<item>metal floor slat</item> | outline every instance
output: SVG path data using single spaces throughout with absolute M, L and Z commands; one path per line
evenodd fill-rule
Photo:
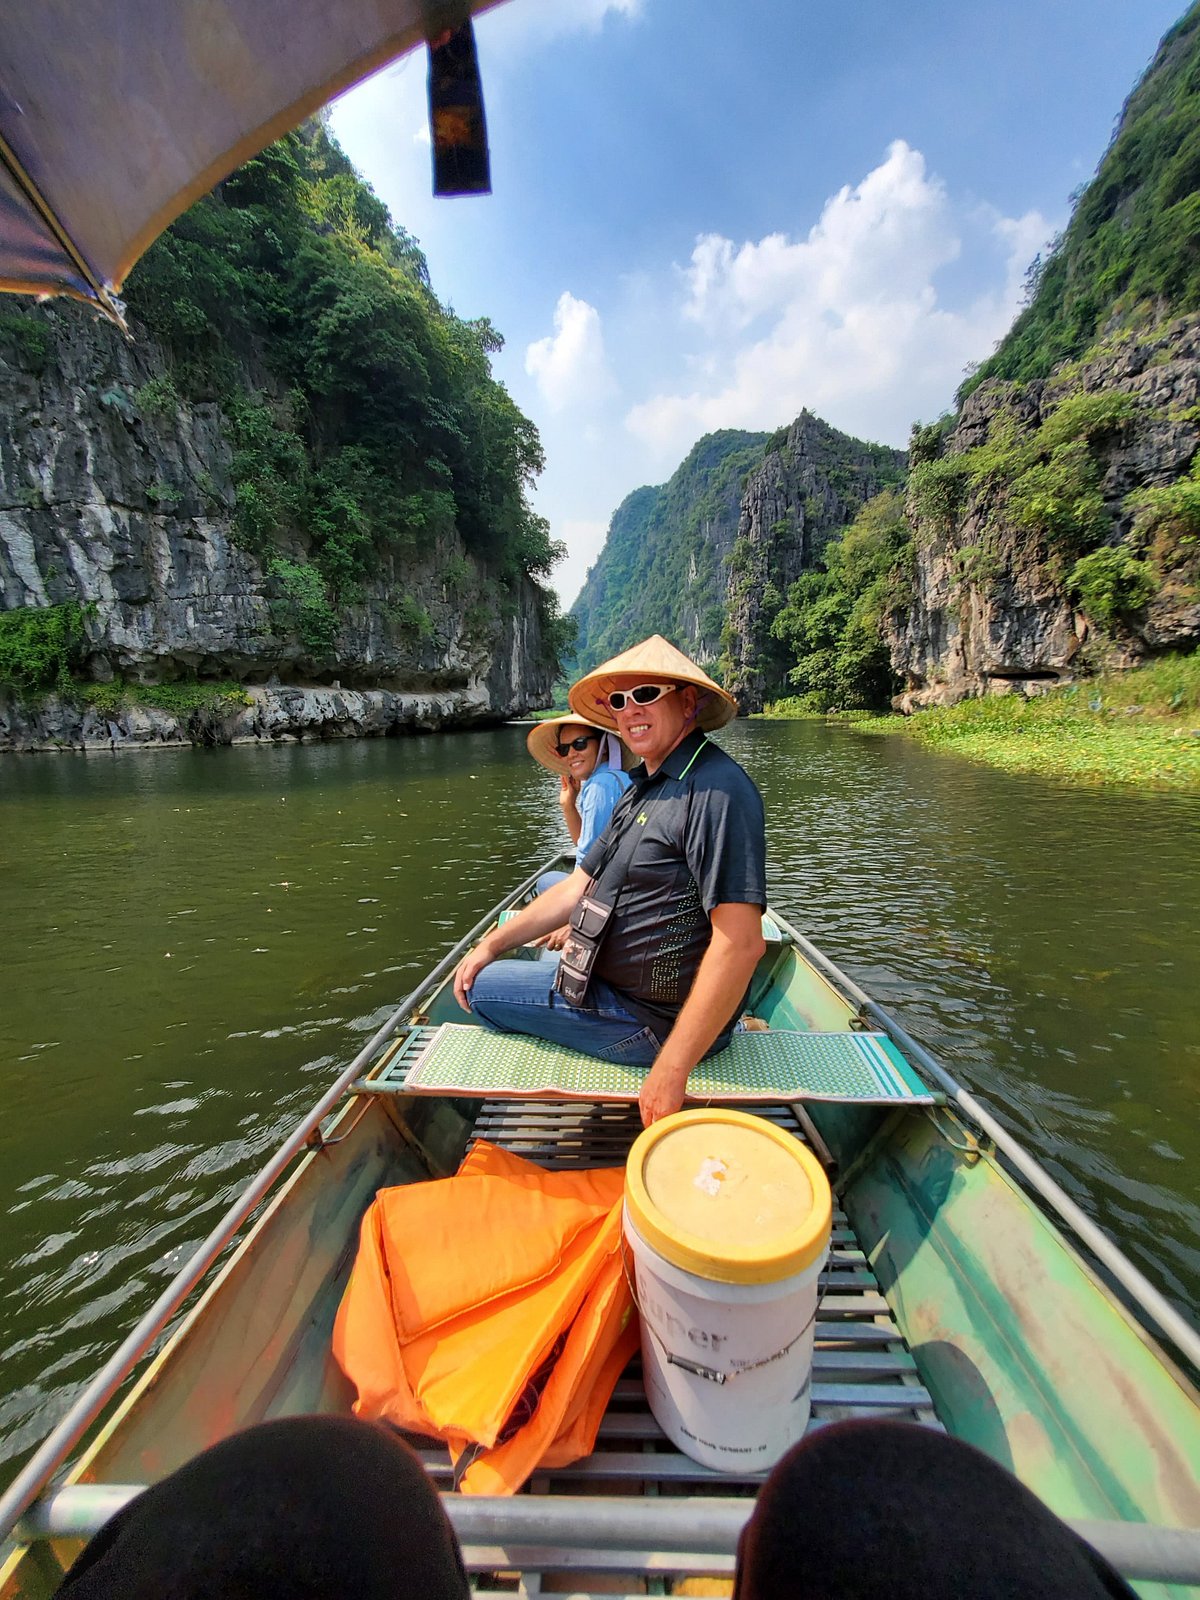
M 735 1569 L 733 1557 L 713 1554 L 676 1552 L 666 1554 L 651 1550 L 629 1549 L 580 1549 L 563 1547 L 552 1552 L 537 1546 L 464 1546 L 462 1551 L 467 1572 L 486 1572 L 504 1570 L 536 1571 L 704 1576 L 730 1577 Z
M 939 1427 L 932 1404 L 847 1217 L 835 1203 L 830 1257 L 822 1279 L 815 1338 L 811 1432 L 850 1415 L 901 1418 Z M 540 1469 L 532 1486 L 534 1493 L 721 1497 L 754 1495 L 762 1475 L 721 1473 L 691 1460 L 665 1438 L 646 1402 L 638 1357 L 616 1385 L 591 1455 L 564 1468 Z M 480 1546 L 469 1551 L 468 1563 L 477 1593 L 549 1593 L 542 1576 L 553 1573 L 553 1592 L 587 1600 L 602 1590 L 608 1597 L 614 1576 L 641 1573 L 649 1585 L 636 1592 L 661 1592 L 671 1576 L 728 1576 L 732 1565 L 725 1557 L 675 1552 L 665 1556 L 648 1550 L 577 1550 Z M 641 1126 L 637 1105 L 492 1100 L 480 1103 L 472 1134 L 553 1170 L 623 1164 Z M 452 1475 L 444 1448 L 433 1441 L 412 1440 L 434 1479 L 447 1488 Z M 803 1130 L 788 1105 L 744 1107 L 806 1142 Z M 522 1573 L 521 1579 L 488 1580 L 486 1572 Z M 585 1574 L 596 1573 L 599 1589 L 588 1588 Z

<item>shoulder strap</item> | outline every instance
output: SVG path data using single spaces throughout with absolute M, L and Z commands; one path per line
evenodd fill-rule
M 631 796 L 624 824 L 609 841 L 592 880 L 593 887 L 607 874 L 606 893 L 602 896 L 590 890 L 593 898 L 601 899 L 604 904 L 614 905 L 624 885 L 633 857 L 644 833 L 644 823 L 637 820 L 645 815 L 644 807 L 639 806 L 636 792 Z
M 592 882 L 591 898 L 611 907 L 615 907 L 625 884 L 633 858 L 644 836 L 647 810 L 654 802 L 652 797 L 639 804 L 636 788 L 629 803 L 629 815 L 619 833 L 609 842 Z M 709 743 L 706 739 L 696 750 L 681 776 L 686 776 Z M 607 878 L 604 894 L 598 894 L 594 888 L 605 874 Z

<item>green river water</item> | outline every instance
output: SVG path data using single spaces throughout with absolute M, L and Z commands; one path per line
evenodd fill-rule
M 521 728 L 298 747 L 11 759 L 0 762 L 0 1063 L 5 1101 L 0 1127 L 0 1476 L 8 1476 L 310 1104 L 416 981 L 505 891 L 564 843 L 551 778 L 527 758 Z M 977 1090 L 1168 1295 L 1192 1313 L 1200 1293 L 1200 1125 L 1195 1114 L 1200 1058 L 1200 801 L 1190 797 L 1073 789 L 934 756 L 902 738 L 874 739 L 817 723 L 738 723 L 719 737 L 757 779 L 767 802 L 772 902 Z

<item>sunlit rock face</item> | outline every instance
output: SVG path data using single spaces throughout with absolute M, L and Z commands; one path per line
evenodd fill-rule
M 731 665 L 727 681 L 743 712 L 761 711 L 765 701 L 789 692 L 786 673 L 792 663 L 772 638 L 771 625 L 786 599 L 788 588 L 803 572 L 816 566 L 831 536 L 849 526 L 867 501 L 901 480 L 906 462 L 905 452 L 851 438 L 805 410 L 772 444 L 760 465 L 746 477 L 727 601 Z
M 1143 543 L 1131 536 L 1135 514 L 1125 501 L 1132 491 L 1172 484 L 1186 473 L 1200 443 L 1200 316 L 1176 319 L 1151 333 L 1122 337 L 1092 359 L 1063 368 L 1048 379 L 985 385 L 969 396 L 945 448 L 948 459 L 988 442 L 998 425 L 1015 426 L 1018 437 L 1029 437 L 1068 395 L 1122 394 L 1134 401 L 1127 418 L 1089 443 L 1099 466 L 1098 486 L 1111 527 L 1105 543 L 1129 548 L 1153 563 L 1159 586 L 1151 601 L 1102 628 L 1082 612 L 1067 580 L 1073 560 L 1057 557 L 1049 544 L 1015 523 L 1010 510 L 1010 485 L 1000 480 L 975 487 L 949 524 L 922 514 L 911 494 L 908 507 L 916 544 L 912 605 L 887 620 L 892 664 L 904 683 L 896 707 L 905 711 L 995 693 L 1033 693 L 1073 677 L 1082 666 L 1128 666 L 1166 649 L 1186 649 L 1200 642 L 1200 564 L 1195 540 L 1165 526 Z
M 386 559 L 339 614 L 332 650 L 317 654 L 304 643 L 268 563 L 235 542 L 231 429 L 217 402 L 178 402 L 165 414 L 146 405 L 146 384 L 168 372 L 162 354 L 145 335 L 131 343 L 80 308 L 59 307 L 36 315 L 51 337 L 49 350 L 40 360 L 0 337 L 0 609 L 75 601 L 89 607 L 87 676 L 160 683 L 183 677 L 233 680 L 263 689 L 234 736 L 261 737 L 383 731 L 497 719 L 550 703 L 551 669 L 546 659 L 537 591 L 527 580 L 501 598 L 494 578 L 449 534 L 411 560 Z M 39 713 L 11 702 L 0 709 L 0 739 L 10 743 L 87 742 L 101 734 L 83 714 L 47 704 Z M 110 737 L 119 740 L 187 736 L 165 713 L 125 713 Z M 296 530 L 294 548 L 273 552 L 302 563 L 308 554 L 303 530 Z M 246 370 L 246 388 L 268 386 L 266 374 Z M 442 576 L 453 568 L 460 576 L 454 588 Z

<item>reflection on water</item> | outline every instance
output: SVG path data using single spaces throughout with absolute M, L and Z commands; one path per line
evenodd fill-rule
M 552 779 L 526 757 L 521 729 L 276 749 L 10 760 L 0 764 L 3 986 L 0 1045 L 7 1113 L 0 1126 L 0 1195 L 6 1247 L 0 1269 L 0 1458 L 23 1456 L 326 1084 L 427 968 L 508 889 L 563 842 Z M 818 724 L 737 724 L 720 737 L 756 776 L 768 803 L 772 900 L 989 1101 L 1160 1285 L 1190 1307 L 1200 1286 L 1200 1136 L 1193 1116 L 1200 958 L 1194 935 L 1200 866 L 1200 804 L 1184 797 L 1091 793 L 998 774 L 925 753 L 901 739 L 875 740 Z

